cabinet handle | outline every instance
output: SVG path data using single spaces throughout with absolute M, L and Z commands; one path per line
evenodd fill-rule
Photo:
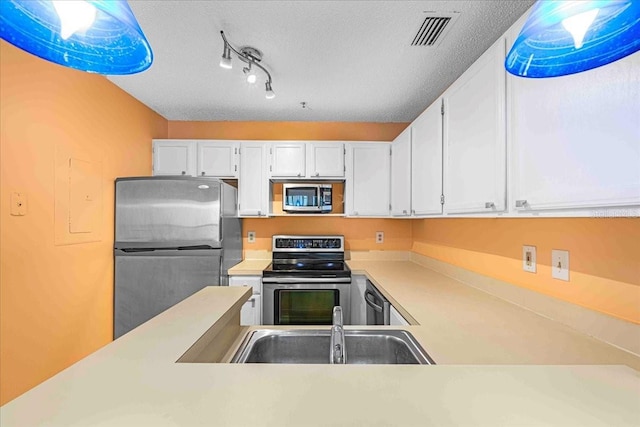
M 201 175 L 204 176 L 205 176 L 206 172 L 205 174 L 205 171 L 202 171 Z
M 414 209 L 412 209 L 411 212 L 414 216 L 415 214 L 416 213 Z
M 316 177 L 319 176 L 319 172 L 316 172 L 315 175 Z
M 403 210 L 403 214 L 407 215 L 405 214 L 407 214 L 407 210 Z
M 485 208 L 495 208 L 495 204 L 492 202 L 486 202 L 485 204 Z
M 515 205 L 516 207 L 521 208 L 526 207 L 527 203 L 527 200 L 516 200 Z
M 359 212 L 355 211 L 353 212 L 354 216 L 357 216 L 359 214 L 357 213 Z
M 301 177 L 301 173 L 298 173 L 297 176 L 300 177 Z
M 181 173 L 182 175 L 186 175 L 186 171 L 182 171 Z
M 234 165 L 234 172 L 237 172 L 237 165 Z

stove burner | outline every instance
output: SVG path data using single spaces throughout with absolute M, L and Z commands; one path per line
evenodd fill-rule
M 344 236 L 285 236 L 273 236 L 273 253 L 272 262 L 263 272 L 264 277 L 311 277 L 315 276 L 322 277 L 350 277 L 351 273 L 344 260 Z

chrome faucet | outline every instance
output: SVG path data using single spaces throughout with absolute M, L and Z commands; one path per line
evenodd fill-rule
M 330 364 L 346 364 L 347 359 L 345 343 L 345 338 L 343 326 L 343 321 L 342 310 L 340 306 L 335 306 L 333 309 L 333 322 L 331 333 Z

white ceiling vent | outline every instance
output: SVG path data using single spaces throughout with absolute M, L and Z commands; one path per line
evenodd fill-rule
M 412 46 L 433 47 L 437 47 L 441 42 L 444 37 L 450 30 L 460 13 L 456 12 L 438 13 L 436 12 L 425 12 L 426 15 L 411 44 Z

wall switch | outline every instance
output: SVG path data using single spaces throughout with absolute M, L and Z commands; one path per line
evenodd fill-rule
M 384 242 L 384 232 L 380 231 L 379 231 L 377 232 L 376 233 L 376 243 L 380 244 Z
M 523 270 L 532 273 L 536 273 L 536 246 L 523 246 Z
M 248 237 L 247 239 L 248 243 L 255 243 L 256 239 L 256 235 L 255 231 L 249 231 L 248 233 Z
M 569 281 L 569 252 L 564 250 L 552 250 L 552 258 L 551 263 L 552 273 L 552 277 L 560 280 Z

